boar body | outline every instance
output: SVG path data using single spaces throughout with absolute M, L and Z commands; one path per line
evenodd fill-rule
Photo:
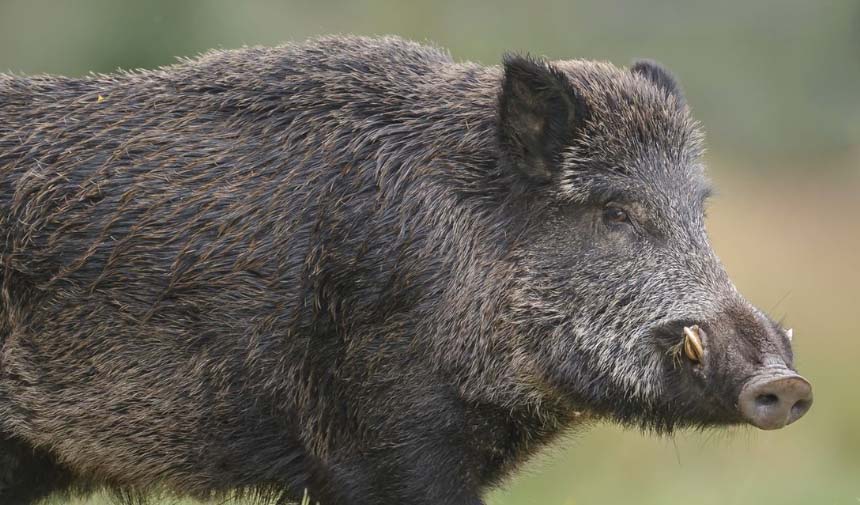
M 328 37 L 299 45 L 215 52 L 162 69 L 84 78 L 0 76 L 0 502 L 24 505 L 56 491 L 107 488 L 132 497 L 159 488 L 201 499 L 234 493 L 294 501 L 306 490 L 321 504 L 472 504 L 533 452 L 587 416 L 664 431 L 679 426 L 755 422 L 736 403 L 763 364 L 793 381 L 790 347 L 780 328 L 738 296 L 712 252 L 703 231 L 702 201 L 708 190 L 699 160 L 699 133 L 670 74 L 649 61 L 628 70 L 585 61 L 546 62 L 510 55 L 500 68 L 454 62 L 442 51 L 393 38 Z M 701 325 L 705 353 L 700 363 L 679 360 L 670 352 L 683 337 L 682 326 Z

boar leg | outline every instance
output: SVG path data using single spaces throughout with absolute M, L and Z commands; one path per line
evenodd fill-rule
M 26 444 L 0 434 L 0 503 L 7 505 L 29 505 L 55 492 L 67 489 L 72 484 L 73 478 L 69 472 L 57 464 L 51 456 L 39 450 L 34 449 Z

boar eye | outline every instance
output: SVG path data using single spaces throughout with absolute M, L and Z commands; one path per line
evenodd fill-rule
M 613 223 L 626 223 L 630 222 L 628 214 L 625 210 L 617 206 L 609 204 L 605 207 L 603 211 L 603 217 L 606 222 Z

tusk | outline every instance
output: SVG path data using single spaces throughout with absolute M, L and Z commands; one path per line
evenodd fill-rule
M 785 331 L 785 333 L 787 338 L 791 343 L 793 340 L 793 328 L 790 328 Z
M 684 350 L 687 357 L 692 361 L 697 363 L 701 363 L 703 358 L 704 353 L 700 335 L 699 334 L 700 330 L 698 326 L 695 325 L 690 327 L 684 327 Z

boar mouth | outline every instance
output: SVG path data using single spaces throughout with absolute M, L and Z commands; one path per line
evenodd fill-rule
M 710 341 L 708 325 L 688 320 L 676 320 L 657 326 L 652 332 L 654 340 L 667 356 L 665 388 L 668 398 L 665 405 L 671 405 L 661 415 L 666 418 L 681 417 L 676 424 L 702 427 L 722 425 L 747 424 L 766 430 L 779 429 L 798 420 L 810 409 L 813 401 L 811 383 L 785 364 L 785 357 L 768 354 L 754 358 L 732 350 L 722 343 Z M 785 332 L 788 341 L 794 332 Z

